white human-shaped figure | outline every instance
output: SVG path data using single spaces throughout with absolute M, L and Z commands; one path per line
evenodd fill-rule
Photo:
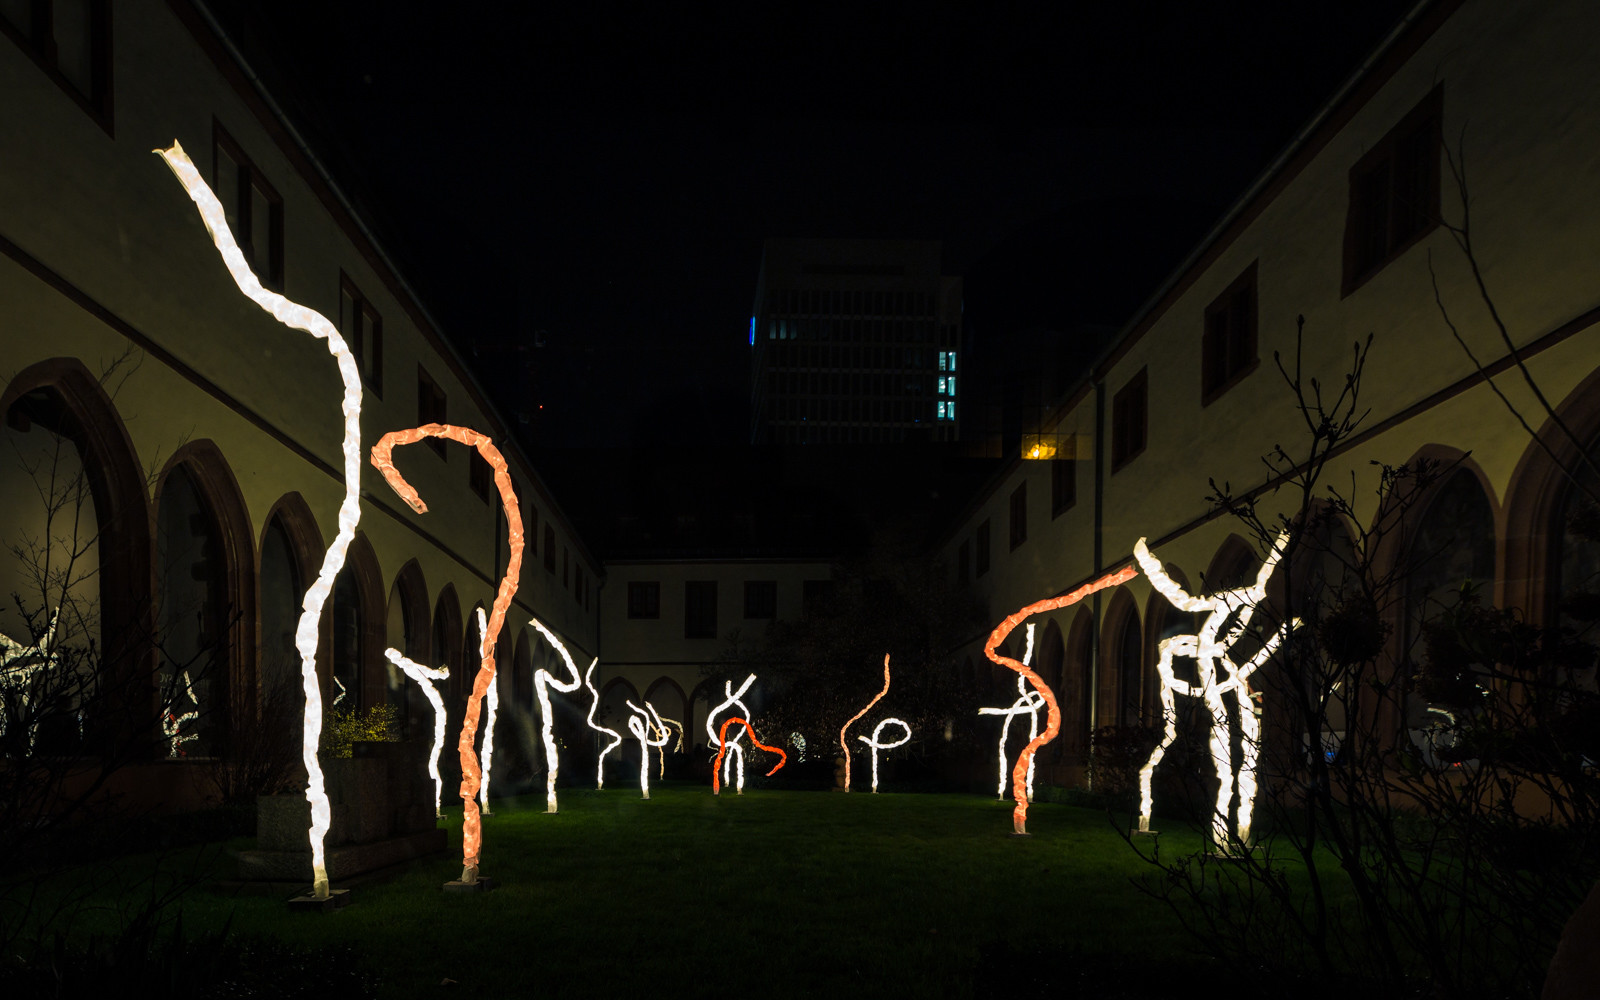
M 556 813 L 558 809 L 555 789 L 559 764 L 559 757 L 553 734 L 553 717 L 547 689 L 554 687 L 559 692 L 570 694 L 576 692 L 582 683 L 575 664 L 566 648 L 555 635 L 538 620 L 534 619 L 529 622 L 558 652 L 571 676 L 571 682 L 558 681 L 554 675 L 541 668 L 534 673 L 535 690 L 542 712 L 541 733 L 547 761 L 547 813 Z M 591 672 L 597 658 L 590 665 Z
M 1249 682 L 1250 675 L 1267 661 L 1290 631 L 1300 625 L 1298 617 L 1282 625 L 1245 664 L 1237 664 L 1230 655 L 1231 648 L 1246 635 L 1257 605 L 1265 599 L 1267 584 L 1287 545 L 1289 532 L 1279 534 L 1251 585 L 1201 597 L 1189 596 L 1168 574 L 1140 537 L 1134 548 L 1135 558 L 1155 589 L 1181 611 L 1207 614 L 1198 634 L 1173 636 L 1160 642 L 1158 668 L 1164 727 L 1162 739 L 1140 771 L 1140 832 L 1148 832 L 1152 809 L 1152 773 L 1176 737 L 1175 694 L 1203 699 L 1211 715 L 1210 750 L 1219 785 L 1212 823 L 1213 842 L 1224 853 L 1230 848 L 1229 813 L 1236 790 L 1238 795 L 1236 841 L 1241 847 L 1249 844 L 1259 749 L 1260 723 Z M 1222 696 L 1233 690 L 1239 709 L 1243 756 L 1237 774 L 1232 767 L 1232 716 Z M 1196 680 L 1192 683 L 1176 677 L 1172 660 L 1179 655 L 1196 661 Z
M 858 740 L 868 745 L 871 749 L 872 773 L 872 791 L 875 795 L 878 790 L 878 769 L 879 751 L 896 748 L 908 742 L 912 734 L 911 728 L 905 721 L 891 717 L 887 717 L 877 724 L 870 738 L 866 736 L 857 736 Z M 881 733 L 888 725 L 899 725 L 904 731 L 903 736 L 896 741 L 887 743 L 881 741 Z
M 634 714 L 629 717 L 627 724 L 630 731 L 640 742 L 641 763 L 640 770 L 640 786 L 643 799 L 650 799 L 648 773 L 651 747 L 664 748 L 670 738 L 670 731 L 650 703 L 646 701 L 643 709 L 628 700 L 627 705 Z
M 1017 679 L 1018 699 L 1008 708 L 979 708 L 979 715 L 995 715 L 1004 717 L 998 744 L 998 777 L 997 795 L 1000 800 L 1005 800 L 1010 771 L 1006 763 L 1006 748 L 1011 722 L 1017 715 L 1026 714 L 1030 717 L 1029 742 L 1038 736 L 1038 711 L 1046 705 L 1043 695 L 1036 690 L 1029 690 L 1025 676 L 1018 674 Z M 1026 625 L 1026 647 L 1021 663 L 1030 664 L 1034 641 L 1034 623 Z M 1026 779 L 1026 793 L 1029 803 L 1033 801 L 1034 760 L 1030 757 Z
M 445 737 L 447 713 L 441 696 L 432 681 L 447 679 L 449 675 L 448 667 L 444 666 L 437 669 L 429 668 L 409 659 L 394 648 L 385 649 L 385 657 L 419 685 L 434 711 L 434 739 L 429 758 L 428 772 L 435 785 L 436 793 L 436 817 L 442 816 L 442 779 L 438 769 L 440 755 Z M 488 769 L 486 760 L 484 770 L 486 776 Z
M 58 664 L 59 654 L 54 647 L 54 638 L 59 618 L 59 607 L 53 615 L 47 631 L 39 641 L 30 645 L 21 643 L 0 633 L 0 690 L 15 692 L 19 703 L 17 711 L 27 727 L 27 748 L 31 752 L 38 720 L 32 718 L 29 710 L 31 699 L 31 681 L 35 674 L 49 670 Z M 7 724 L 7 712 L 0 705 L 0 736 L 5 735 Z
M 623 734 L 595 722 L 595 715 L 600 703 L 600 696 L 592 681 L 592 676 L 597 662 L 597 658 L 585 672 L 584 683 L 591 695 L 591 704 L 588 711 L 586 721 L 589 727 L 594 731 L 607 734 L 612 737 L 611 742 L 600 751 L 597 761 L 597 789 L 603 789 L 603 762 L 606 756 L 623 742 Z
M 730 707 L 737 707 L 739 717 L 750 721 L 751 713 L 741 699 L 756 679 L 756 674 L 750 673 L 735 693 L 730 681 L 725 681 L 725 700 L 709 712 L 706 721 L 706 729 L 709 740 L 708 747 L 720 747 L 722 743 L 716 732 L 715 721 L 718 715 Z M 739 741 L 748 727 L 741 727 L 741 731 L 728 742 L 731 753 L 724 755 L 722 783 L 728 784 L 731 771 L 736 770 L 738 777 L 736 785 L 738 793 L 742 795 L 743 773 L 743 751 Z

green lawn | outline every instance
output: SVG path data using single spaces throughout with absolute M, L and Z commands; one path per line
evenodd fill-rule
M 1010 806 L 980 796 L 756 791 L 714 798 L 705 786 L 666 786 L 644 802 L 635 790 L 561 790 L 561 813 L 546 815 L 541 797 L 498 801 L 485 823 L 482 871 L 499 886 L 491 894 L 446 895 L 440 884 L 459 875 L 459 807 L 449 817 L 451 851 L 354 885 L 352 906 L 331 914 L 293 913 L 279 900 L 197 887 L 182 899 L 185 928 L 218 927 L 228 918 L 235 933 L 269 936 L 291 944 L 351 944 L 382 979 L 381 996 L 431 994 L 447 977 L 475 995 L 644 996 L 950 996 L 985 995 L 1001 984 L 1023 986 L 1022 995 L 1068 995 L 1092 983 L 1099 995 L 1138 994 L 1151 977 L 1203 976 L 1209 968 L 1167 910 L 1129 884 L 1152 871 L 1117 834 L 1103 812 L 1039 802 L 1029 809 L 1030 838 L 1011 838 Z M 1162 849 L 1194 849 L 1192 834 L 1164 833 Z M 193 864 L 193 851 L 164 858 L 168 868 Z M 213 850 L 206 863 L 225 873 L 226 859 Z

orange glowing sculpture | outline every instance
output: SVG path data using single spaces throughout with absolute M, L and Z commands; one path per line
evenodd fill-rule
M 481 817 L 476 799 L 481 775 L 474 749 L 482 703 L 495 678 L 494 648 L 517 586 L 524 547 L 523 522 L 506 461 L 488 436 L 468 428 L 431 423 L 412 429 L 385 434 L 371 450 L 371 461 L 395 492 L 419 515 L 429 509 L 392 463 L 392 451 L 396 446 L 413 443 L 429 437 L 444 438 L 475 448 L 493 470 L 494 481 L 501 499 L 509 533 L 509 556 L 505 574 L 499 586 L 480 646 L 480 667 L 473 684 L 457 748 L 463 776 L 460 792 L 464 805 L 463 836 L 463 883 L 477 882 L 481 839 Z
M 1067 607 L 1098 591 L 1125 583 L 1138 575 L 1138 570 L 1129 566 L 1078 588 L 1065 595 L 1030 604 L 1008 617 L 991 633 L 984 646 L 984 653 L 992 662 L 1018 672 L 1043 696 L 1047 707 L 1047 724 L 1045 730 L 1029 742 L 1019 755 L 1012 769 L 1014 799 L 1013 822 L 1015 835 L 1026 835 L 1027 795 L 1027 774 L 1036 750 L 1055 738 L 1060 731 L 1061 715 L 1059 705 L 1052 690 L 1029 666 L 1010 657 L 997 654 L 996 649 L 1019 624 L 1032 615 Z
M 760 742 L 748 721 L 734 715 L 724 720 L 720 728 L 719 738 L 721 743 L 713 771 L 713 793 L 720 796 L 720 772 L 724 755 L 728 750 L 727 730 L 730 724 L 741 724 L 749 735 L 753 746 L 779 755 L 780 761 L 767 773 L 769 777 L 787 764 L 787 755 L 781 748 L 766 745 Z M 738 790 L 742 795 L 742 766 Z
M 842 726 L 840 732 L 840 745 L 843 751 L 845 763 L 844 789 L 847 793 L 851 790 L 851 753 L 846 737 L 846 733 L 849 727 L 863 716 L 887 694 L 891 683 L 890 668 L 890 654 L 886 654 L 884 660 L 884 685 L 881 691 L 862 709 Z

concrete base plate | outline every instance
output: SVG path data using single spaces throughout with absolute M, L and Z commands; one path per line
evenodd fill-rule
M 308 893 L 289 899 L 288 904 L 290 909 L 299 912 L 329 912 L 344 908 L 351 900 L 349 889 L 331 890 L 326 898 L 319 898 L 312 893 Z
M 459 880 L 450 881 L 443 884 L 443 891 L 449 893 L 476 893 L 492 891 L 494 887 L 493 879 L 480 876 L 476 882 L 469 883 Z

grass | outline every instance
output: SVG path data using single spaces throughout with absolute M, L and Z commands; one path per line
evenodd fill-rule
M 497 801 L 485 824 L 482 871 L 499 886 L 489 894 L 446 895 L 440 884 L 459 875 L 459 808 L 448 815 L 452 850 L 355 885 L 352 906 L 333 914 L 290 913 L 282 900 L 201 887 L 182 897 L 183 926 L 196 934 L 228 925 L 237 934 L 299 946 L 352 946 L 381 981 L 380 996 L 406 997 L 435 990 L 446 978 L 479 996 L 747 995 L 752 996 L 982 996 L 1020 988 L 1024 996 L 1092 987 L 1099 996 L 1166 995 L 1150 977 L 1178 984 L 1216 970 L 1192 952 L 1192 943 L 1166 908 L 1129 884 L 1151 872 L 1099 811 L 1041 802 L 1029 808 L 1030 838 L 1010 837 L 1010 808 L 987 797 L 945 794 L 842 794 L 762 790 L 714 798 L 704 786 L 668 785 L 643 802 L 635 790 L 562 790 L 560 813 L 547 815 L 541 797 Z M 161 861 L 169 869 L 227 874 L 227 857 L 214 849 L 168 853 Z M 1163 834 L 1163 850 L 1195 848 L 1177 831 Z

